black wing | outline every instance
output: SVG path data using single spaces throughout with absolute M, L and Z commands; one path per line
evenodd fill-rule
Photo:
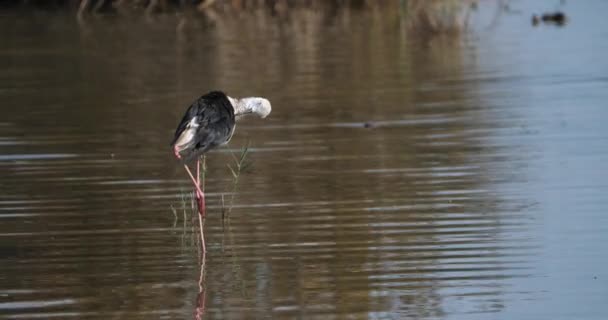
M 224 93 L 215 91 L 207 94 L 196 100 L 188 109 L 177 129 L 172 144 L 173 146 L 177 140 L 188 127 L 195 117 L 198 126 L 192 142 L 187 150 L 184 150 L 185 156 L 190 159 L 197 155 L 201 154 L 216 146 L 226 143 L 230 138 L 234 129 L 235 121 L 234 110 L 230 102 Z
M 175 132 L 174 137 L 170 145 L 174 146 L 176 142 L 184 131 L 188 126 L 192 119 L 196 116 L 198 112 L 197 110 L 200 106 L 201 105 L 197 104 L 198 100 L 197 100 L 190 106 L 184 115 Z

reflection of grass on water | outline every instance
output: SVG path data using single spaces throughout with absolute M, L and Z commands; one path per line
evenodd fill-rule
M 182 192 L 176 196 L 180 204 L 180 207 L 176 209 L 172 204 L 171 208 L 174 218 L 173 228 L 177 230 L 181 215 L 181 246 L 182 250 L 188 247 L 192 249 L 197 248 L 200 257 L 201 245 L 198 231 L 195 228 L 199 226 L 196 222 L 198 218 L 198 210 L 196 206 L 195 196 L 195 192 Z M 189 234 L 189 239 L 185 238 Z

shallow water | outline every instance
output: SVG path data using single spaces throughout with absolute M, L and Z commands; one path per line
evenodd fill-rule
M 125 17 L 90 16 L 82 20 L 56 12 L 2 13 L 0 21 L 0 217 L 0 317 L 8 319 L 183 319 L 199 316 L 209 319 L 297 318 L 306 319 L 605 319 L 608 294 L 608 255 L 604 247 L 608 237 L 608 130 L 605 125 L 608 90 L 608 25 L 602 15 L 608 4 L 600 1 L 571 1 L 561 7 L 571 18 L 567 26 L 530 26 L 530 14 L 556 7 L 553 1 L 510 1 L 510 10 L 497 13 L 495 4 L 485 3 L 472 15 L 470 29 L 459 35 L 432 35 L 407 29 L 401 12 L 376 10 L 296 11 L 287 19 L 260 12 L 212 22 L 191 14 Z M 186 175 L 167 146 L 181 114 L 194 98 L 217 87 L 234 96 L 260 95 L 271 99 L 274 110 L 269 118 L 242 121 L 230 146 L 208 154 L 206 188 L 208 206 L 205 233 L 208 252 L 201 267 Z M 236 193 L 232 193 L 231 175 L 225 164 L 249 142 L 251 168 L 241 176 Z M 229 221 L 221 222 L 222 194 L 226 204 L 235 199 Z

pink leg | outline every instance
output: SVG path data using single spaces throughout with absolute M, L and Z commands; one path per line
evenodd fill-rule
M 203 219 L 205 215 L 205 204 L 204 193 L 200 190 L 200 186 L 197 182 L 197 179 L 195 179 L 187 165 L 184 166 L 190 177 L 194 185 L 196 190 L 199 209 L 199 228 L 201 241 L 202 251 L 203 253 L 206 252 L 206 246 L 204 238 L 203 225 Z
M 183 165 L 189 175 L 195 187 L 196 192 L 197 194 L 197 198 L 199 206 L 199 214 L 204 217 L 205 215 L 205 202 L 204 193 L 201 191 L 200 186 L 197 182 L 197 179 L 195 179 L 187 165 Z
M 201 212 L 201 214 L 204 218 L 205 214 L 205 204 L 204 191 L 202 187 L 201 189 L 200 170 L 200 159 L 197 159 L 197 184 L 199 187 L 200 193 L 198 196 L 199 207 Z
M 201 243 L 202 251 L 204 255 L 206 252 L 206 246 L 204 237 L 203 226 L 203 215 L 199 215 L 199 227 Z
M 197 203 L 199 204 L 199 208 L 201 208 L 201 203 L 202 199 L 204 196 L 204 191 L 201 189 L 200 188 L 201 185 L 200 180 L 200 159 L 197 159 L 196 168 L 196 185 L 199 186 L 200 192 L 197 189 L 196 195 Z
M 200 159 L 197 158 L 196 171 L 197 184 L 200 186 Z
M 197 178 L 195 179 L 190 170 L 186 164 L 184 164 L 184 167 L 191 179 L 195 187 L 197 200 L 199 209 L 199 224 L 201 241 L 202 251 L 204 254 L 206 251 L 206 247 L 204 238 L 203 227 L 203 223 L 202 221 L 205 215 L 205 203 L 204 194 L 200 187 L 200 160 L 197 160 Z M 175 146 L 174 151 L 175 156 L 179 159 L 181 159 L 179 152 Z
M 197 198 L 199 207 L 202 213 L 199 216 L 199 227 L 200 231 L 201 243 L 203 255 L 203 259 L 204 259 L 204 255 L 206 251 L 206 246 L 203 231 L 203 218 L 205 214 L 204 189 L 200 188 L 201 184 L 200 175 L 200 158 L 197 158 L 197 165 L 196 163 L 197 169 L 197 185 L 198 185 L 200 190 L 201 190 L 200 194 L 197 194 Z

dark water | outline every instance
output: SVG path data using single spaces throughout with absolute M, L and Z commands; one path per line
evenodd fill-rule
M 530 26 L 531 14 L 560 6 L 556 1 L 515 1 L 497 15 L 496 4 L 485 2 L 472 15 L 469 30 L 459 35 L 431 35 L 409 30 L 403 12 L 385 9 L 324 11 L 298 10 L 286 19 L 256 11 L 211 22 L 193 14 L 125 17 L 91 16 L 81 21 L 60 13 L 2 13 L 0 20 L 0 318 L 13 319 L 185 319 L 200 315 L 208 319 L 367 319 L 606 319 L 608 295 L 608 216 L 608 130 L 606 126 L 608 90 L 608 45 L 607 2 L 598 1 L 570 1 L 561 7 L 571 18 L 567 26 Z M 197 230 L 186 194 L 191 190 L 187 177 L 167 146 L 181 114 L 194 98 L 217 87 L 234 96 L 262 95 L 272 100 L 274 111 L 268 119 L 242 121 L 230 146 L 208 155 L 206 240 L 208 249 L 202 270 L 196 243 Z M 238 152 L 249 140 L 251 169 L 241 176 L 229 223 L 221 223 L 221 194 L 227 203 L 231 196 L 230 151 Z

